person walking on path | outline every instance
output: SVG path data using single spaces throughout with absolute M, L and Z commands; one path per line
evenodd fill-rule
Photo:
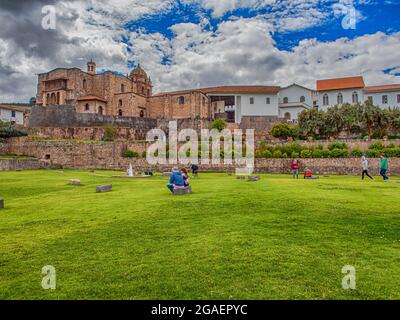
M 362 158 L 362 180 L 364 180 L 365 176 L 369 177 L 372 181 L 373 179 L 373 178 L 369 173 L 369 163 L 368 159 L 364 156 Z
M 388 175 L 387 177 L 388 165 L 388 159 L 385 154 L 381 154 L 380 174 L 383 177 L 384 181 L 388 181 L 389 179 Z

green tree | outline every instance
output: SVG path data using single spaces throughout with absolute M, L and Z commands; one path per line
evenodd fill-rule
M 225 120 L 223 119 L 216 119 L 211 123 L 210 128 L 211 129 L 218 129 L 216 130 L 220 131 L 224 130 L 227 126 L 227 124 Z
M 300 130 L 301 135 L 306 137 L 310 137 L 308 136 L 314 137 L 318 134 L 323 133 L 324 119 L 324 112 L 314 108 L 307 110 L 305 110 L 299 114 L 298 122 L 298 126 Z
M 326 133 L 334 137 L 336 139 L 343 130 L 345 126 L 345 123 L 341 108 L 339 106 L 335 106 L 327 109 L 327 111 L 325 115 L 325 129 Z
M 371 139 L 373 134 L 373 130 L 374 130 L 377 117 L 377 115 L 380 111 L 380 109 L 372 104 L 372 102 L 368 100 L 364 105 L 362 118 L 367 130 L 368 135 L 369 139 Z
M 291 137 L 292 133 L 291 127 L 287 124 L 274 124 L 271 132 L 273 136 L 273 137 L 277 138 L 286 139 L 289 137 Z

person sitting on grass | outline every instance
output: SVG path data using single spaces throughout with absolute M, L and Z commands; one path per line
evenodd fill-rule
M 304 179 L 308 179 L 307 178 L 309 179 L 313 177 L 313 175 L 312 171 L 308 168 L 306 168 L 304 174 Z
M 170 193 L 174 193 L 174 189 L 177 188 L 184 188 L 184 179 L 182 174 L 177 167 L 174 167 L 170 179 L 169 183 L 166 187 L 172 192 Z
M 384 181 L 388 181 L 389 179 L 388 175 L 387 177 L 388 165 L 388 159 L 385 154 L 381 154 L 381 160 L 380 171 L 380 175 L 383 177 Z
M 319 176 L 318 175 L 314 175 L 312 171 L 310 169 L 306 168 L 305 171 L 304 175 L 304 179 L 319 179 Z
M 296 159 L 294 159 L 291 165 L 292 172 L 293 178 L 294 179 L 299 179 L 299 171 L 300 165 L 298 160 Z
M 186 168 L 182 168 L 181 171 L 183 178 L 184 182 L 184 186 L 187 187 L 189 186 L 190 182 L 188 171 L 187 172 Z

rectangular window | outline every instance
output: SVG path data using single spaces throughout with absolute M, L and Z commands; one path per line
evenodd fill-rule
M 253 105 L 254 105 L 254 99 L 252 96 L 250 99 L 250 104 Z
M 386 95 L 382 96 L 382 104 L 388 104 L 388 97 L 389 96 Z
M 270 104 L 270 97 L 267 97 L 266 100 L 266 104 Z
M 369 96 L 368 99 L 369 102 L 373 103 L 373 97 L 371 96 Z
M 397 103 L 400 103 L 400 95 L 397 95 Z
M 14 111 L 11 112 L 11 117 L 15 118 L 16 116 L 16 112 Z

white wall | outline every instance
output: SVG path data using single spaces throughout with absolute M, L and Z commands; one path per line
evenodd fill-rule
M 241 102 L 239 107 L 240 111 L 239 118 L 242 116 L 274 116 L 278 117 L 279 115 L 278 98 L 277 94 L 269 94 L 271 95 L 263 94 L 240 94 L 236 95 L 236 111 L 238 111 L 238 97 L 240 97 Z M 254 98 L 254 104 L 250 104 L 250 98 Z M 267 104 L 267 98 L 270 98 L 270 104 Z
M 300 102 L 300 99 L 303 95 L 306 99 L 305 102 L 309 107 L 313 107 L 313 103 L 312 90 L 307 89 L 296 85 L 287 88 L 281 89 L 279 93 L 279 103 L 283 104 L 284 98 L 287 97 L 289 103 L 295 103 Z
M 297 120 L 299 115 L 302 111 L 307 110 L 306 108 L 300 107 L 287 107 L 283 108 L 280 108 L 280 117 L 283 118 L 284 118 L 286 113 L 290 113 L 291 117 L 289 118 L 292 120 Z
M 364 97 L 365 101 L 367 101 L 369 97 L 373 97 L 373 104 L 382 108 L 396 107 L 400 107 L 400 103 L 398 103 L 398 99 L 397 96 L 400 95 L 400 91 L 398 92 L 390 92 L 370 93 L 364 93 Z M 388 103 L 386 104 L 381 103 L 383 102 L 382 97 L 386 95 L 387 97 L 388 95 Z
M 23 124 L 24 119 L 23 112 L 17 111 L 15 111 L 15 117 L 12 117 L 12 112 L 11 110 L 3 109 L 2 110 L 0 106 L 0 120 L 3 121 L 7 122 L 16 121 L 14 122 L 20 125 L 24 125 Z
M 353 92 L 357 92 L 358 94 L 358 100 L 361 104 L 364 100 L 364 96 L 363 91 L 362 89 L 348 89 L 344 90 L 324 91 L 322 91 L 318 92 L 318 105 L 320 110 L 322 110 L 326 111 L 329 107 L 337 105 L 338 95 L 340 93 L 342 93 L 343 97 L 343 103 L 348 103 L 352 104 L 352 98 Z M 328 94 L 329 98 L 329 104 L 330 105 L 326 106 L 323 104 L 323 98 L 325 94 Z

